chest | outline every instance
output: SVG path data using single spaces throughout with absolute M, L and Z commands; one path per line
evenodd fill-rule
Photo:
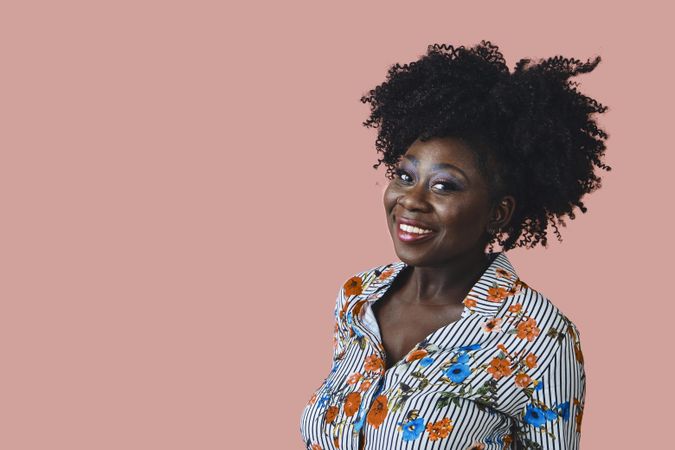
M 387 356 L 384 367 L 388 369 L 404 358 L 414 347 L 432 333 L 443 327 L 460 319 L 464 309 L 462 305 L 427 305 L 423 306 L 407 304 L 391 297 L 381 299 L 373 304 L 373 312 L 378 324 L 382 341 Z

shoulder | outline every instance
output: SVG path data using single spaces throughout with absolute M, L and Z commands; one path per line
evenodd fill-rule
M 529 351 L 533 351 L 540 359 L 542 369 L 548 366 L 556 359 L 565 358 L 575 360 L 583 366 L 583 356 L 580 340 L 580 332 L 577 326 L 557 304 L 541 292 L 521 281 L 516 281 L 521 286 L 514 289 L 514 294 L 506 297 L 498 315 L 505 326 L 504 331 L 513 338 L 513 343 L 518 343 Z
M 396 272 L 395 271 L 401 267 L 402 262 L 392 262 L 365 268 L 359 271 L 354 272 L 344 277 L 344 281 L 340 285 L 336 305 L 336 314 L 343 313 L 349 308 L 349 304 L 360 297 L 366 296 L 373 292 L 380 285 Z
M 396 271 L 402 263 L 388 263 L 381 265 L 371 267 L 353 274 L 346 278 L 341 288 L 346 297 L 352 297 L 359 296 L 370 291 L 378 284 L 384 281 Z
M 579 330 L 577 326 L 559 306 L 553 300 L 543 293 L 519 279 L 517 279 L 514 286 L 513 295 L 507 296 L 500 311 L 500 316 L 507 316 L 511 317 L 515 315 L 520 316 L 522 319 L 531 320 L 532 325 L 536 325 L 540 332 L 546 333 L 553 336 L 559 333 L 566 333 L 573 334 L 578 338 L 579 334 Z

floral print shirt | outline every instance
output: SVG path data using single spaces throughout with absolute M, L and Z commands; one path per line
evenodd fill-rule
M 391 368 L 385 370 L 386 355 L 371 305 L 382 297 L 406 264 L 400 261 L 369 269 L 350 277 L 339 290 L 336 303 L 333 361 L 330 373 L 308 401 L 301 414 L 300 431 L 307 450 L 416 449 L 480 450 L 493 449 L 578 449 L 585 398 L 585 374 L 578 328 L 548 299 L 519 278 L 504 252 L 489 253 L 491 263 L 463 301 L 464 309 L 460 319 L 432 332 Z

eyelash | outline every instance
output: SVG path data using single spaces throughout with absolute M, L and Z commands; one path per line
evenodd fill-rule
M 456 184 L 452 182 L 445 180 L 439 180 L 434 183 L 434 185 L 438 184 L 442 184 L 447 186 L 449 188 L 444 190 L 446 191 L 459 190 Z M 402 175 L 411 176 L 404 170 L 400 169 L 396 169 L 395 172 L 396 178 L 404 182 L 401 178 Z

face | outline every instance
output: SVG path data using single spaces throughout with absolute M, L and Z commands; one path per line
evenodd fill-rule
M 504 211 L 490 207 L 487 181 L 479 171 L 472 150 L 456 137 L 437 138 L 423 142 L 418 140 L 413 143 L 399 161 L 395 178 L 390 181 L 383 198 L 389 229 L 393 239 L 396 253 L 400 260 L 414 266 L 440 265 L 448 260 L 473 252 L 484 252 L 487 241 L 486 228 L 489 223 L 503 218 Z

